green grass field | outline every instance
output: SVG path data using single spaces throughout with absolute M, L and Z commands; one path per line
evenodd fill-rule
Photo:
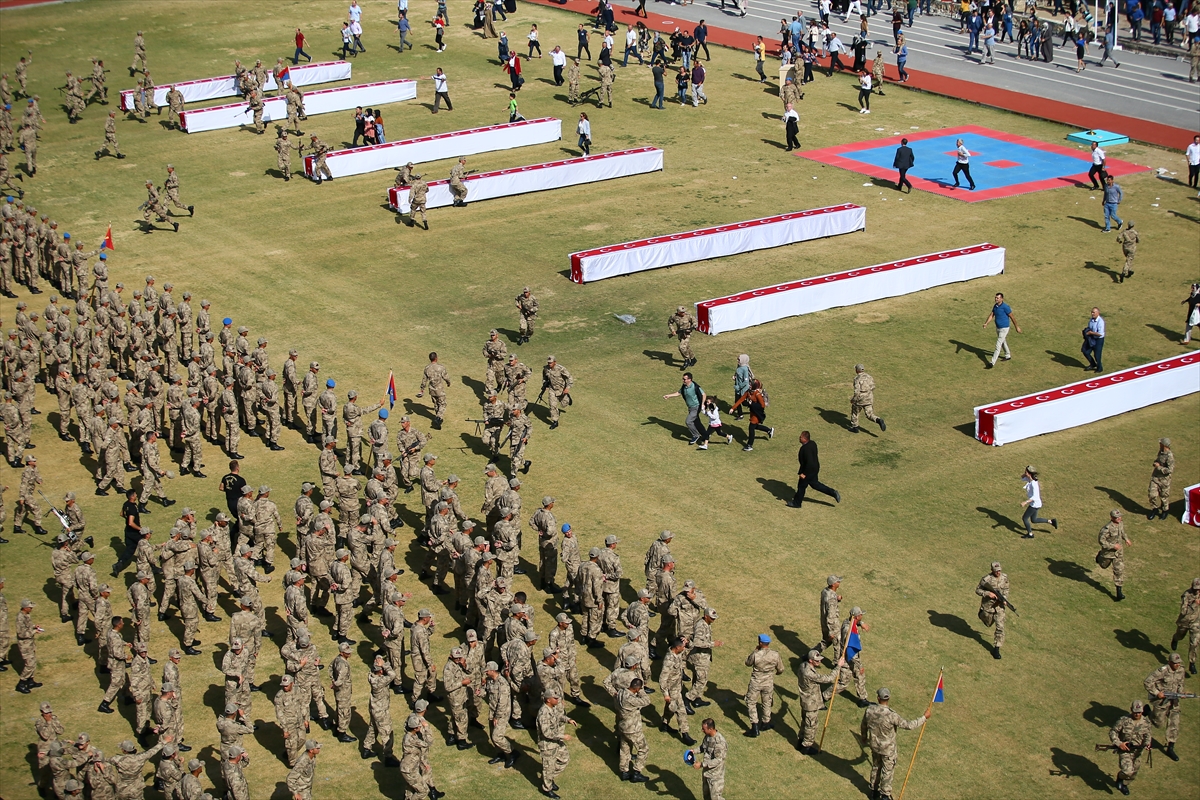
M 528 284 L 541 302 L 540 329 L 518 353 L 535 371 L 551 352 L 574 374 L 576 403 L 551 433 L 539 407 L 524 490 L 526 518 L 543 494 L 557 497 L 556 517 L 575 526 L 585 550 L 615 532 L 635 591 L 645 550 L 663 527 L 674 530 L 679 579 L 695 579 L 720 614 L 709 707 L 729 741 L 728 798 L 852 797 L 866 793 L 870 760 L 854 737 L 862 713 L 844 697 L 836 701 L 823 755 L 810 759 L 793 751 L 799 714 L 794 668 L 819 635 L 818 598 L 827 573 L 843 575 L 844 606 L 862 605 L 872 629 L 862 637 L 869 689 L 890 687 L 893 707 L 910 719 L 922 712 L 944 666 L 947 702 L 935 710 L 906 796 L 913 798 L 1073 798 L 1113 792 L 1116 757 L 1092 751 L 1166 655 L 1180 596 L 1200 566 L 1196 532 L 1178 524 L 1181 490 L 1200 474 L 1200 394 L 1061 433 L 991 449 L 972 439 L 972 406 L 1081 379 L 1077 334 L 1094 304 L 1109 322 L 1109 371 L 1181 352 L 1182 299 L 1197 276 L 1200 212 L 1192 190 L 1147 172 L 1126 178 L 1122 215 L 1136 219 L 1142 238 L 1136 278 L 1119 286 L 1120 248 L 1096 229 L 1102 213 L 1095 192 L 1072 187 L 972 205 L 920 193 L 901 196 L 851 173 L 784 155 L 777 94 L 754 83 L 751 56 L 714 47 L 707 106 L 651 112 L 648 69 L 619 70 L 613 110 L 590 108 L 595 152 L 651 144 L 667 151 L 663 173 L 432 212 L 430 232 L 409 227 L 383 206 L 391 171 L 318 185 L 276 179 L 272 138 L 233 129 L 189 136 L 126 120 L 117 127 L 126 161 L 93 161 L 105 110 L 92 105 L 75 127 L 53 105 L 65 68 L 84 73 L 93 54 L 112 68 L 110 98 L 125 87 L 135 29 L 144 28 L 157 83 L 230 73 L 233 60 L 290 56 L 292 29 L 304 28 L 315 60 L 331 58 L 344 3 L 131 2 L 110 0 L 2 12 L 0 62 L 9 71 L 26 48 L 34 51 L 31 81 L 49 121 L 26 198 L 92 247 L 111 223 L 116 243 L 109 271 L 132 292 L 149 272 L 267 338 L 277 367 L 292 346 L 346 390 L 377 398 L 394 369 L 402 402 L 427 430 L 430 408 L 414 398 L 427 352 L 435 348 L 454 377 L 447 426 L 432 439 L 439 475 L 458 472 L 464 509 L 479 508 L 485 455 L 466 418 L 478 416 L 488 328 L 516 339 L 515 295 Z M 987 241 L 1007 247 L 1006 275 L 693 341 L 700 384 L 727 403 L 737 354 L 746 353 L 770 392 L 774 441 L 697 452 L 685 445 L 682 401 L 660 399 L 679 386 L 679 360 L 664 324 L 674 306 L 776 282 Z M 13 536 L 0 552 L 11 616 L 23 596 L 37 599 L 41 690 L 17 695 L 11 670 L 0 693 L 0 797 L 34 797 L 29 748 L 39 701 L 52 701 L 71 738 L 83 730 L 108 754 L 130 733 L 132 714 L 96 714 L 103 683 L 56 614 L 48 551 L 34 536 Z M 416 50 L 396 55 L 392 3 L 369 0 L 353 82 L 431 75 L 438 65 L 450 76 L 455 112 L 430 115 L 431 89 L 386 111 L 388 141 L 506 120 L 507 82 L 491 43 L 470 32 L 468 3 L 452 3 L 447 52 L 432 51 L 432 0 L 413 0 Z M 869 207 L 866 232 L 579 287 L 565 279 L 568 252 L 645 236 L 848 201 Z M 1070 131 L 1060 126 L 889 86 L 869 117 L 853 114 L 854 83 L 820 77 L 801 104 L 805 148 L 970 123 L 1057 143 Z M 648 711 L 648 787 L 618 782 L 613 716 L 601 686 L 617 646 L 580 656 L 588 699 L 561 788 L 563 797 L 700 796 L 699 774 L 681 764 L 682 744 L 654 730 L 659 710 Z M 120 539 L 119 497 L 93 498 L 89 461 L 54 435 L 55 400 L 40 391 L 33 435 L 48 496 L 78 491 L 106 572 Z M 526 732 L 513 732 L 526 756 L 509 772 L 485 765 L 492 748 L 474 731 L 480 752 L 434 746 L 435 784 L 451 797 L 530 798 L 538 791 L 536 747 Z M 202 625 L 203 656 L 184 663 L 186 735 L 222 792 L 214 723 L 227 622 Z M 551 84 L 549 58 L 528 63 L 521 112 L 564 119 L 563 142 L 470 158 L 469 167 L 494 170 L 573 154 L 575 110 Z M 400 777 L 313 727 L 322 743 L 316 797 L 402 796 Z M 287 429 L 280 455 L 243 436 L 243 473 L 252 484 L 269 483 L 285 517 L 302 481 L 316 478 L 317 450 Z M 745 740 L 746 657 L 760 632 L 771 632 L 792 669 L 777 681 L 776 732 Z M 1132 786 L 1137 797 L 1195 797 L 1200 735 L 1194 704 L 1184 709 L 1179 764 L 1159 755 Z M 1003 561 L 1021 617 L 1010 616 L 1004 661 L 993 661 L 973 590 L 993 559 Z M 162 181 L 169 160 L 197 214 L 176 233 L 138 231 L 144 180 Z M 282 747 L 268 700 L 259 695 L 248 776 L 256 797 L 284 797 Z M 824 481 L 842 491 L 843 503 L 788 509 L 800 429 L 820 442 Z M 1113 603 L 1110 576 L 1095 569 L 1096 534 L 1112 507 L 1125 508 L 1129 536 L 1127 601 Z M 1177 460 L 1172 520 L 1149 523 L 1141 512 L 1158 437 L 1171 436 Z M 544 48 L 572 44 L 578 16 L 526 4 L 504 27 L 515 45 L 536 21 Z M 853 436 L 845 428 L 854 363 L 863 361 L 877 381 L 876 408 L 890 427 Z M 1014 361 L 984 371 L 995 333 L 980 330 L 995 291 L 1006 293 L 1026 333 L 1010 337 Z M 206 517 L 222 507 L 223 455 L 206 444 L 207 480 L 175 479 L 168 491 Z M 1018 537 L 1023 466 L 1041 468 L 1046 511 L 1062 524 L 1029 542 Z M 412 576 L 422 552 L 413 547 L 402 585 L 438 617 L 437 661 L 462 639 L 447 606 Z M 1183 173 L 1182 155 L 1131 143 L 1110 155 Z M 350 114 L 315 116 L 303 126 L 336 146 L 353 132 Z M 155 625 L 151 653 L 161 660 L 180 632 L 177 622 Z M 365 731 L 366 667 L 356 663 L 355 735 Z M 258 664 L 271 693 L 283 666 L 269 641 Z M 271 628 L 283 630 L 279 581 L 265 588 Z M 518 578 L 537 603 L 543 636 L 557 606 Z M 917 736 L 901 735 L 896 792 Z M 148 523 L 162 534 L 173 516 L 156 505 Z M 354 634 L 365 660 L 378 630 Z M 420 165 L 426 176 L 445 177 L 450 163 Z M 20 474 L 3 467 L 11 504 Z M 449 723 L 440 707 L 429 714 L 443 733 Z M 0 315 L 10 327 L 15 301 L 3 301 Z M 406 712 L 398 698 L 392 713 L 399 730 Z M 336 649 L 317 634 L 324 659 Z

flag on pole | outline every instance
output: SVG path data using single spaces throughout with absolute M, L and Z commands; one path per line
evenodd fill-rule
M 857 622 L 856 618 L 852 617 L 845 652 L 845 658 L 847 662 L 851 662 L 862 649 L 861 642 L 858 631 Z
M 943 679 L 942 675 L 939 676 L 933 699 L 933 703 L 944 703 Z
M 396 390 L 393 371 L 389 371 L 389 376 L 386 391 L 389 401 L 389 409 L 394 408 L 396 397 Z
M 101 249 L 106 249 L 113 250 L 115 249 L 112 237 L 111 223 L 107 229 L 107 231 L 101 246 Z
M 286 66 L 285 67 L 279 76 L 279 80 L 280 86 L 281 84 L 290 80 L 290 68 Z

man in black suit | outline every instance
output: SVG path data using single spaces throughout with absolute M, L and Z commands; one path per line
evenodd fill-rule
M 908 146 L 908 142 L 907 138 L 902 138 L 901 145 L 896 152 L 893 165 L 899 171 L 899 175 L 897 187 L 898 191 L 903 191 L 903 187 L 907 184 L 910 194 L 913 188 L 906 176 L 907 171 L 912 168 L 915 162 L 915 157 L 912 149 Z
M 800 508 L 804 499 L 806 491 L 810 488 L 834 498 L 836 502 L 840 503 L 840 492 L 823 484 L 819 480 L 820 467 L 817 444 L 810 439 L 809 431 L 802 431 L 799 439 L 801 446 L 798 453 L 799 467 L 799 478 L 796 492 L 789 506 L 795 508 Z

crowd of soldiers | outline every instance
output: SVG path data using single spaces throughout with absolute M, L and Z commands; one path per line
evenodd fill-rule
M 642 578 L 626 575 L 616 534 L 588 549 L 571 523 L 559 523 L 551 495 L 527 518 L 519 473 L 529 473 L 528 368 L 493 329 L 485 342 L 481 440 L 494 462 L 508 443 L 508 477 L 492 462 L 483 467 L 483 501 L 475 520 L 463 510 L 458 475 L 439 476 L 431 437 L 402 415 L 393 441 L 387 399 L 361 406 L 353 389 L 339 405 L 335 381 L 291 349 L 277 373 L 266 340 L 225 316 L 217 327 L 210 303 L 149 277 L 126 299 L 122 282 L 109 285 L 108 253 L 89 251 L 20 198 L 2 204 L 1 290 L 10 297 L 18 283 L 37 295 L 39 277 L 57 288 L 41 315 L 21 301 L 0 362 L 7 459 L 22 470 L 13 528 L 43 534 L 43 478 L 29 449 L 37 383 L 58 402 L 57 434 L 77 443 L 103 497 L 113 488 L 125 495 L 126 549 L 109 572 L 115 580 L 132 565 L 128 618 L 113 609 L 114 585 L 100 580 L 83 510 L 73 492 L 65 495 L 50 560 L 62 624 L 72 624 L 80 649 L 93 642 L 106 687 L 96 712 L 110 715 L 119 696 L 136 706 L 133 735 L 108 758 L 82 733 L 72 743 L 49 702 L 35 724 L 39 790 L 44 796 L 143 797 L 145 767 L 154 760 L 156 786 L 169 797 L 204 798 L 205 762 L 180 755 L 194 750 L 185 735 L 182 696 L 186 658 L 200 655 L 201 623 L 219 623 L 222 603 L 234 605 L 221 664 L 225 690 L 215 725 L 227 798 L 250 797 L 245 739 L 258 727 L 253 705 L 262 640 L 283 636 L 278 650 L 285 672 L 271 701 L 293 798 L 310 799 L 321 743 L 313 738 L 312 723 L 398 771 L 410 800 L 439 797 L 430 756 L 435 733 L 426 715 L 431 703 L 445 704 L 448 742 L 470 751 L 470 728 L 487 728 L 489 763 L 512 769 L 522 751 L 512 731 L 528 731 L 540 755 L 542 794 L 557 799 L 557 779 L 568 765 L 572 721 L 563 703 L 586 709 L 578 662 L 589 650 L 602 664 L 610 660 L 603 637 L 621 642 L 602 686 L 614 711 L 620 780 L 641 783 L 648 752 L 644 724 L 658 660 L 659 727 L 690 747 L 708 798 L 722 798 L 727 746 L 714 718 L 705 718 L 695 739 L 688 719 L 708 704 L 718 611 L 693 579 L 677 584 L 672 531 L 662 531 L 643 557 Z M 858 605 L 841 619 L 841 577 L 833 575 L 819 597 L 821 642 L 807 653 L 797 676 L 802 720 L 795 748 L 808 756 L 821 749 L 820 712 L 845 690 L 865 709 L 859 734 L 872 753 L 870 784 L 875 797 L 891 798 L 897 729 L 916 729 L 931 713 L 907 721 L 891 709 L 887 687 L 869 697 L 861 650 L 850 650 L 850 639 L 870 631 Z M 1190 635 L 1189 667 L 1176 652 L 1144 681 L 1147 703 L 1136 702 L 1110 733 L 1120 761 L 1117 788 L 1126 795 L 1156 727 L 1166 727 L 1166 756 L 1175 759 L 1184 677 L 1195 670 L 1200 638 L 1200 577 L 1183 596 L 1171 648 Z M 290 541 L 270 485 L 250 486 L 240 474 L 241 433 L 276 451 L 285 424 L 319 447 L 315 481 L 303 481 L 293 505 L 294 539 Z M 161 443 L 179 457 L 179 474 L 205 479 L 204 445 L 223 447 L 231 471 L 219 483 L 227 505 L 203 528 L 194 510 L 183 507 L 161 543 L 141 520 L 153 499 L 168 509 L 164 480 L 175 478 Z M 421 579 L 446 600 L 458 641 L 443 664 L 433 650 L 435 610 L 410 610 L 397 554 L 404 526 L 412 529 Z M 763 634 L 743 663 L 751 671 L 744 699 L 751 739 L 773 730 L 775 679 L 786 670 L 769 634 Z M 982 623 L 995 629 L 993 656 L 1000 658 L 1010 584 L 997 562 L 977 585 Z M 27 694 L 38 688 L 34 602 L 23 599 L 15 623 L 21 670 L 17 690 Z M 551 431 L 573 401 L 571 373 L 551 354 L 541 372 Z M 416 397 L 429 391 L 433 431 L 443 428 L 451 380 L 437 353 L 431 352 Z M 1119 601 L 1124 575 L 1122 513 L 1117 510 L 1100 534 L 1099 567 L 1112 567 Z M 283 579 L 284 630 L 268 631 L 262 585 L 273 581 L 277 550 L 292 552 Z M 165 622 L 176 610 L 182 623 L 179 646 L 168 649 L 158 684 L 151 673 L 152 615 Z M 1153 516 L 1166 513 L 1174 461 L 1167 439 L 1161 441 L 1149 492 Z M 350 731 L 355 673 L 364 673 L 369 687 L 368 730 L 361 742 Z M 536 564 L 536 586 L 559 608 L 552 622 L 538 620 L 538 604 L 512 584 Z M 516 298 L 520 345 L 530 342 L 540 305 L 527 286 Z M 667 322 L 687 366 L 696 360 L 688 340 L 696 324 L 682 307 Z M 873 381 L 859 367 L 851 409 L 884 426 L 873 413 Z M 0 578 L 0 671 L 8 671 L 8 609 Z M 397 754 L 390 701 L 399 694 L 409 705 Z M 266 83 L 260 62 L 238 74 L 250 98 Z M 169 164 L 165 196 L 180 209 L 178 178 Z M 337 652 L 326 666 L 315 639 L 327 631 Z M 379 645 L 368 659 L 355 658 L 353 635 Z M 151 181 L 145 216 L 167 212 Z M 139 31 L 132 73 L 146 70 L 144 39 Z M 25 116 L 35 135 L 41 115 L 32 96 Z M 645 578 L 633 601 L 622 607 L 622 589 Z M 522 552 L 525 528 L 536 533 L 536 550 Z M 23 93 L 27 61 L 16 72 Z

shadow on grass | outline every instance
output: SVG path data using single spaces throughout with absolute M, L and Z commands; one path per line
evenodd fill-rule
M 994 530 L 1001 527 L 1014 532 L 1020 532 L 1024 529 L 1021 524 L 1007 516 L 996 511 L 979 505 L 976 510 L 981 513 L 987 515 L 994 523 L 991 528 Z
M 934 610 L 927 610 L 931 624 L 949 631 L 962 637 L 976 641 L 989 652 L 992 648 L 992 644 L 977 630 L 972 627 L 966 620 L 954 615 L 940 613 Z
M 487 398 L 487 391 L 484 382 L 478 380 L 465 375 L 462 378 L 462 384 L 473 390 L 480 403 L 486 402 Z M 432 412 L 428 412 L 428 416 L 432 419 Z M 410 401 L 406 400 L 406 407 Z
M 1098 582 L 1089 575 L 1084 567 L 1074 562 L 1057 560 L 1047 557 L 1048 570 L 1057 577 L 1068 579 L 1088 585 L 1111 598 L 1115 597 L 1106 586 Z
M 1049 772 L 1050 776 L 1074 778 L 1078 778 L 1095 791 L 1105 790 L 1111 795 L 1112 791 L 1108 775 L 1101 770 L 1089 757 L 1067 752 L 1054 746 L 1051 750 L 1052 762 L 1054 766 Z
M 780 501 L 787 502 L 791 500 L 794 495 L 794 488 L 782 481 L 760 477 L 756 479 L 763 489 Z
M 1081 368 L 1085 366 L 1083 362 L 1073 356 L 1046 349 L 1046 354 L 1051 356 L 1051 360 L 1058 364 L 1073 368 Z
M 769 145 L 781 150 L 787 150 L 786 144 L 778 142 L 773 140 L 765 139 L 761 139 L 760 141 L 765 144 Z
M 822 420 L 828 424 L 834 425 L 848 431 L 850 427 L 849 418 L 844 412 L 832 409 L 827 409 L 814 406 L 814 410 L 817 411 Z
M 975 355 L 985 364 L 989 363 L 990 353 L 985 349 L 957 340 L 952 339 L 948 342 L 956 346 L 955 355 L 965 350 Z
M 676 366 L 676 360 L 674 355 L 668 352 L 648 350 L 644 350 L 643 354 L 649 358 L 654 360 L 658 360 L 669 366 Z
M 1089 706 L 1082 714 L 1083 719 L 1099 727 L 1106 729 L 1111 728 L 1126 713 L 1125 709 L 1102 704 L 1095 701 L 1089 701 Z
M 1200 224 L 1200 216 L 1194 216 L 1168 209 L 1167 212 L 1171 216 L 1189 221 L 1195 223 Z
M 1114 503 L 1124 511 L 1131 514 L 1145 514 L 1147 509 L 1138 502 L 1118 491 L 1097 485 L 1093 487 L 1096 490 L 1105 493 L 1108 497 L 1110 501 Z
M 809 650 L 814 648 L 808 645 L 794 632 L 780 625 L 772 625 L 770 629 L 777 642 L 782 646 L 788 649 L 794 656 L 789 659 L 793 674 L 797 674 Z
M 823 750 L 811 758 L 815 761 L 852 784 L 861 791 L 864 796 L 871 796 L 871 787 L 867 780 L 854 767 L 859 764 L 867 763 L 867 755 L 864 749 L 857 758 L 852 760 L 839 757 Z
M 1163 336 L 1169 341 L 1177 343 L 1181 343 L 1184 338 L 1182 334 L 1177 331 L 1155 324 L 1149 323 L 1145 325 Z
M 1169 653 L 1166 647 L 1152 642 L 1147 634 L 1135 628 L 1128 630 L 1114 629 L 1114 633 L 1119 644 L 1128 649 L 1133 649 L 1148 653 L 1161 663 L 1166 663 L 1166 658 Z
M 1117 283 L 1119 279 L 1119 273 L 1116 271 L 1104 265 L 1089 260 L 1084 263 L 1084 268 L 1095 271 L 1108 276 L 1113 283 Z
M 958 431 L 971 438 L 975 439 L 976 423 L 972 421 L 953 427 L 954 430 Z
M 1096 230 L 1103 230 L 1103 226 L 1101 222 L 1099 222 L 1094 219 L 1075 216 L 1068 216 L 1067 218 L 1087 225 Z

